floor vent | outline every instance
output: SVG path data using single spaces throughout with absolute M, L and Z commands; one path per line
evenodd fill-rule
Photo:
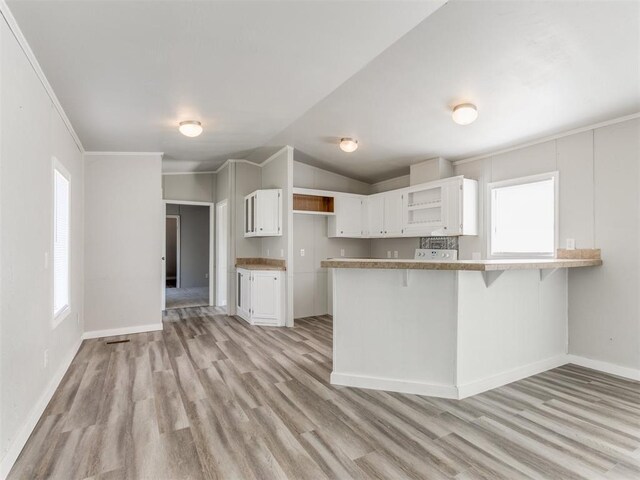
M 131 341 L 128 339 L 124 339 L 126 340 L 120 340 L 110 341 L 104 342 L 108 345 L 114 344 L 127 343 Z

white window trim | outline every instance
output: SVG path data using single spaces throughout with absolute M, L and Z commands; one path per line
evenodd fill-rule
M 487 214 L 485 216 L 486 220 L 485 229 L 487 233 L 487 258 L 491 259 L 520 258 L 554 258 L 559 244 L 559 171 L 553 171 L 544 173 L 494 182 L 487 184 L 486 197 Z M 492 234 L 493 200 L 492 189 L 497 188 L 538 182 L 551 179 L 554 181 L 554 247 L 553 252 L 549 253 L 534 252 L 502 253 L 492 254 Z
M 68 303 L 62 309 L 57 312 L 53 312 L 54 306 L 55 271 L 53 253 L 50 257 L 49 263 L 51 271 L 51 299 L 52 325 L 52 330 L 58 326 L 68 317 L 71 312 L 72 299 L 71 284 L 72 245 L 71 234 L 71 225 L 72 221 L 71 214 L 72 182 L 72 178 L 70 173 L 62 163 L 54 156 L 52 160 L 51 176 L 52 200 L 51 216 L 52 220 L 51 225 L 51 241 L 50 243 L 52 252 L 55 239 L 55 170 L 59 172 L 66 178 L 69 183 L 69 258 L 68 293 Z

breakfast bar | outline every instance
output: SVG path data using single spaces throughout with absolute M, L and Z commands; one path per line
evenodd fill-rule
M 568 269 L 600 266 L 602 262 L 598 252 L 590 258 L 426 261 L 418 260 L 336 258 L 323 261 L 321 265 L 333 271 L 333 361 L 332 384 L 449 398 L 464 398 L 567 363 L 568 297 Z

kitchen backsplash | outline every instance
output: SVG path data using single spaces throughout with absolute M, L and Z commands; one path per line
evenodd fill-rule
M 434 237 L 420 237 L 420 248 L 425 249 L 440 249 L 455 250 L 459 250 L 459 244 L 457 236 L 438 236 Z

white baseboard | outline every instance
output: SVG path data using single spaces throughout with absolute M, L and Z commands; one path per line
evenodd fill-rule
M 602 361 L 590 359 L 585 357 L 569 354 L 567 357 L 567 363 L 570 363 L 606 373 L 622 377 L 633 380 L 640 381 L 640 369 L 636 369 L 618 365 Z
M 82 343 L 82 337 L 64 359 L 39 399 L 30 411 L 25 422 L 12 442 L 9 448 L 0 463 L 0 479 L 6 478 L 26 443 L 41 417 L 44 411 L 67 371 L 71 363 L 78 351 Z
M 330 378 L 330 383 L 334 385 L 338 385 L 361 388 L 390 391 L 396 392 L 422 395 L 436 397 L 453 399 L 457 398 L 457 390 L 455 386 L 451 385 L 431 384 L 412 381 L 399 380 L 380 377 L 374 377 L 355 374 L 336 373 L 332 372 Z
M 461 399 L 487 391 L 513 382 L 566 364 L 568 361 L 566 353 L 555 357 L 532 363 L 524 366 L 479 380 L 464 384 L 457 385 L 458 394 L 458 398 Z
M 129 327 L 117 328 L 113 329 L 90 331 L 84 333 L 82 337 L 84 339 L 89 339 L 98 338 L 131 334 L 162 330 L 163 328 L 162 322 L 158 323 Z

